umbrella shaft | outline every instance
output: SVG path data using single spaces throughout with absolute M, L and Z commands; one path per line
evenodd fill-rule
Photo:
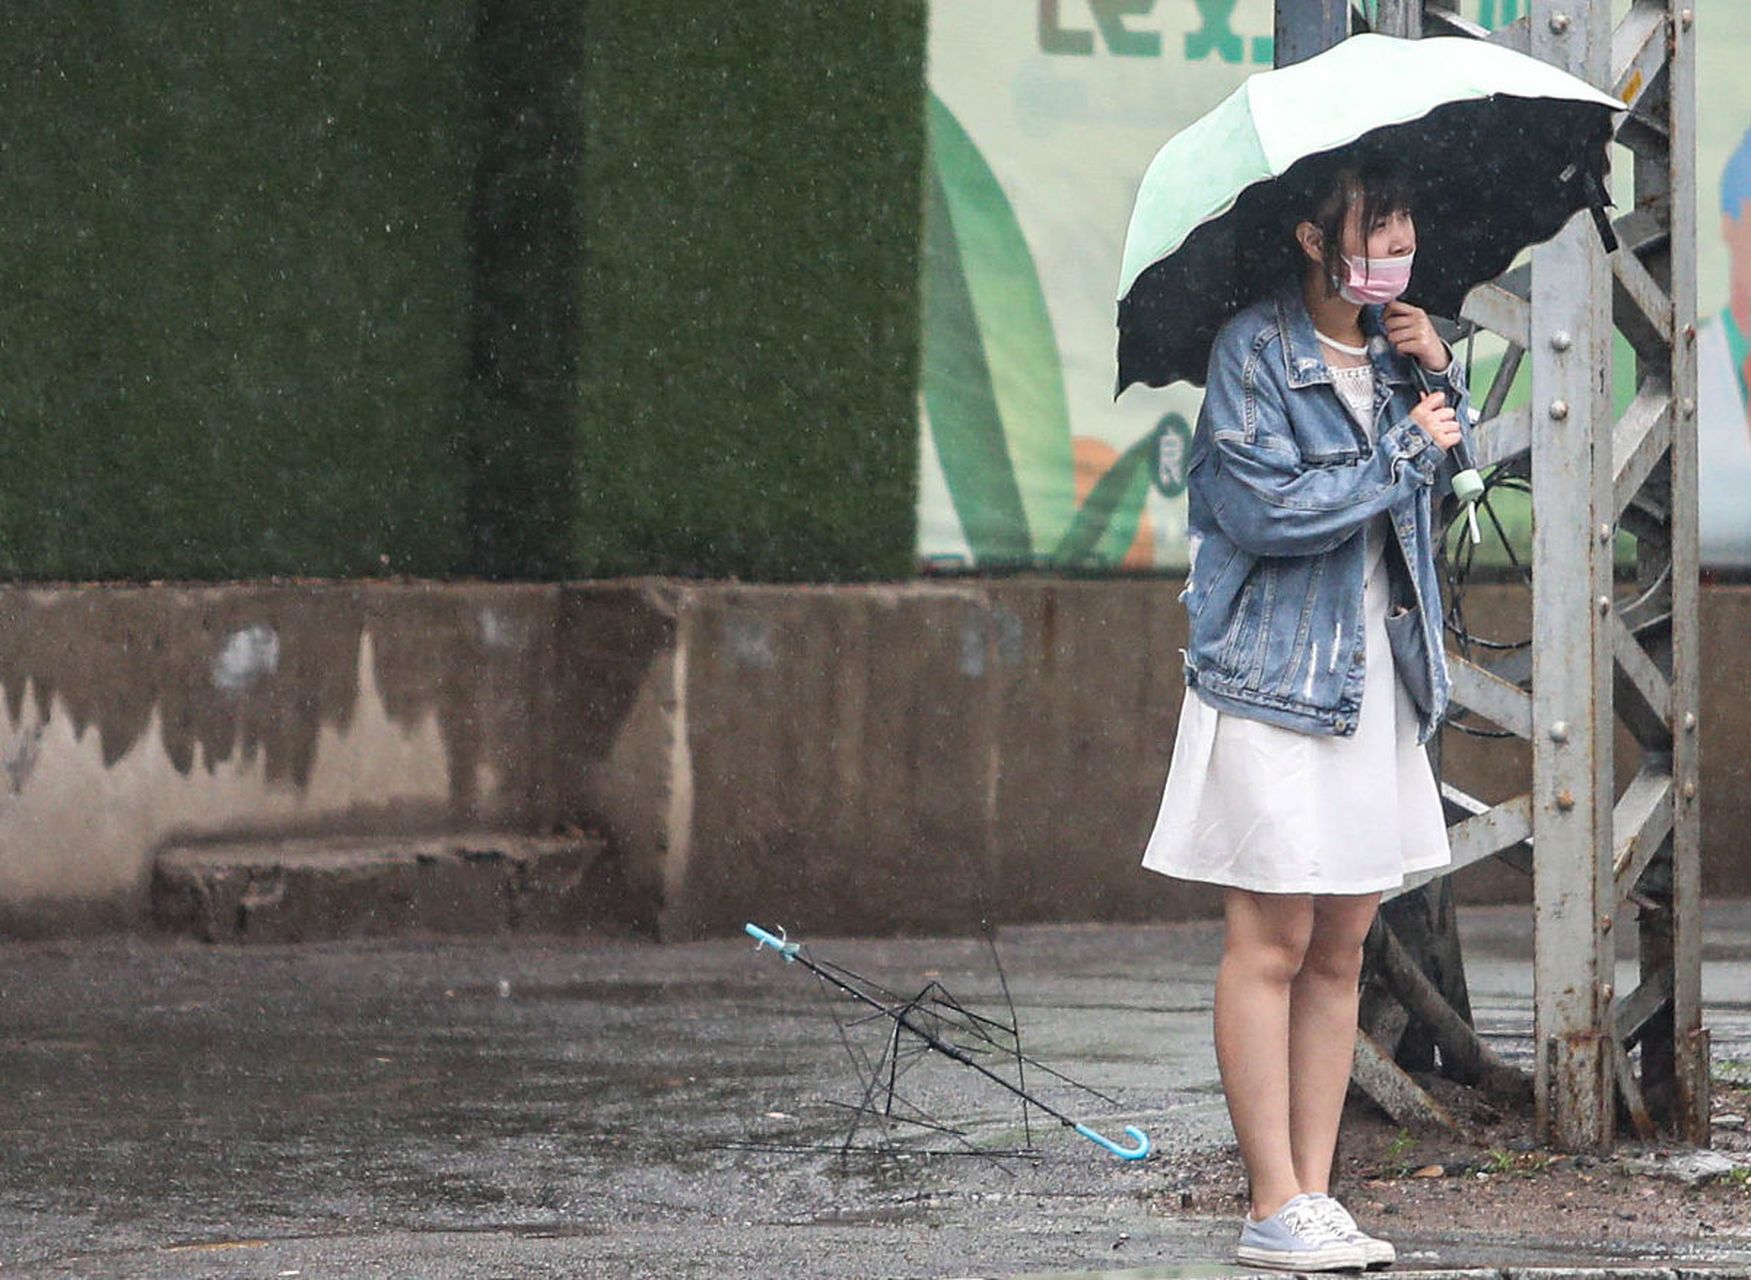
M 942 1041 L 925 1029 L 910 1021 L 904 1013 L 895 1011 L 812 962 L 808 957 L 799 954 L 794 957 L 822 979 L 843 992 L 881 1012 L 903 1028 L 917 1036 L 930 1048 L 977 1071 L 1023 1100 L 1070 1127 L 1075 1127 L 1077 1122 L 1027 1093 L 954 1046 Z

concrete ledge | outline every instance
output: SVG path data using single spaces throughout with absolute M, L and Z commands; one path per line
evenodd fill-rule
M 968 930 L 984 916 L 1004 921 L 1181 919 L 1219 914 L 1217 890 L 1155 877 L 1138 868 L 1170 760 L 1180 702 L 1185 620 L 1176 581 L 1013 579 L 874 587 L 786 587 L 661 581 L 590 584 L 568 588 L 561 606 L 562 702 L 583 713 L 567 723 L 575 788 L 567 809 L 602 825 L 660 909 L 661 936 L 676 939 L 728 934 L 750 918 L 820 934 Z M 1751 892 L 1751 867 L 1731 833 L 1751 817 L 1751 788 L 1740 785 L 1751 749 L 1750 659 L 1726 639 L 1751 629 L 1751 590 L 1718 586 L 1704 595 L 1705 893 L 1726 897 Z M 1530 754 L 1523 743 L 1473 738 L 1447 733 L 1449 777 L 1493 803 L 1530 789 Z M 1518 586 L 1473 586 L 1467 611 L 1477 632 L 1506 640 L 1529 635 L 1528 594 Z M 1529 877 L 1489 859 L 1456 879 L 1464 902 L 1531 901 Z M 1615 750 L 1620 787 L 1633 775 L 1636 756 L 1625 732 Z
M 619 902 L 602 902 L 590 889 L 605 846 L 592 838 L 537 838 L 482 834 L 473 836 L 399 840 L 359 838 L 212 844 L 168 849 L 155 862 L 151 894 L 154 919 L 161 928 L 223 943 L 277 943 L 424 933 L 456 936 L 576 930 L 603 919 Z
M 1362 1273 L 1371 1276 L 1390 1276 L 1392 1280 L 1724 1280 L 1748 1276 L 1746 1268 L 1729 1264 L 1712 1265 L 1701 1263 L 1676 1265 L 1520 1266 L 1437 1269 L 1402 1269 L 1396 1265 L 1386 1271 Z M 1008 1280 L 1274 1280 L 1289 1276 L 1302 1280 L 1312 1280 L 1311 1273 L 1260 1270 L 1232 1265 L 1170 1265 L 1107 1271 L 1058 1272 L 1011 1276 Z M 980 1277 L 966 1277 L 962 1280 L 987 1280 Z
M 1134 921 L 1210 917 L 1220 909 L 1216 890 L 1150 876 L 1138 867 L 1167 772 L 1182 695 L 1180 581 L 1020 578 L 847 586 L 772 586 L 657 580 L 564 584 L 305 584 L 0 590 L 0 933 L 34 934 L 145 923 L 153 863 L 161 851 L 207 843 L 583 829 L 602 832 L 618 891 L 613 920 L 675 939 L 728 934 L 753 918 L 812 934 L 968 931 L 981 921 Z M 1736 833 L 1751 826 L 1751 656 L 1736 640 L 1751 631 L 1751 587 L 1713 586 L 1703 592 L 1704 893 L 1751 895 L 1751 864 Z M 1531 762 L 1524 743 L 1444 736 L 1450 777 L 1492 803 L 1527 790 Z M 1527 636 L 1529 595 L 1519 586 L 1473 586 L 1466 600 L 1472 628 L 1500 640 Z M 1529 879 L 1491 860 L 1457 877 L 1462 901 L 1530 901 Z M 1620 787 L 1635 766 L 1627 734 L 1615 753 Z
M 561 606 L 563 703 L 582 713 L 564 723 L 575 811 L 607 833 L 633 881 L 660 903 L 660 934 L 669 940 L 728 934 L 753 919 L 810 933 L 967 932 L 981 921 L 1183 918 L 1211 913 L 1219 899 L 1211 889 L 1172 884 L 1137 867 L 1171 754 L 1184 620 L 1173 585 L 1159 582 L 1010 581 L 851 587 L 747 586 L 669 582 L 595 584 L 568 588 Z

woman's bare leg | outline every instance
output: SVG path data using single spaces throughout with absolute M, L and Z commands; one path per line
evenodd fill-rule
M 1313 898 L 1311 938 L 1302 965 L 1291 986 L 1289 1006 L 1289 1130 L 1295 1176 L 1302 1191 L 1327 1192 L 1343 1104 L 1351 1073 L 1358 1015 L 1359 983 L 1363 944 L 1379 904 L 1379 893 L 1363 895 L 1323 895 Z
M 1314 900 L 1308 895 L 1263 894 L 1232 888 L 1225 891 L 1226 943 L 1216 982 L 1214 1019 L 1216 1052 L 1229 1111 L 1250 1185 L 1252 1217 L 1259 1220 L 1275 1213 L 1287 1200 L 1307 1189 L 1298 1183 L 1291 1139 L 1291 987 L 1302 964 L 1314 924 Z

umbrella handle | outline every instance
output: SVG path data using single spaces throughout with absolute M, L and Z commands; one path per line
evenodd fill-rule
M 1074 1125 L 1076 1132 L 1123 1160 L 1134 1161 L 1146 1158 L 1152 1150 L 1151 1141 L 1144 1131 L 1133 1125 L 1125 1125 L 1125 1132 L 1133 1141 L 1135 1145 L 1128 1148 L 1096 1131 L 1087 1124 Z
M 1476 468 L 1468 465 L 1452 477 L 1451 485 L 1454 495 L 1465 504 L 1471 540 L 1474 544 L 1481 543 L 1481 533 L 1478 527 L 1475 510 L 1476 504 L 1485 492 L 1486 487 Z M 1432 394 L 1432 388 L 1420 362 L 1412 361 L 1412 367 L 1420 388 L 1425 395 Z M 1464 463 L 1470 463 L 1469 449 L 1465 448 L 1463 438 L 1456 447 L 1458 460 Z
M 788 962 L 793 961 L 800 948 L 800 944 L 789 942 L 786 938 L 775 935 L 755 924 L 750 922 L 745 924 L 745 932 L 756 939 L 756 951 L 764 947 L 768 947 L 779 953 Z

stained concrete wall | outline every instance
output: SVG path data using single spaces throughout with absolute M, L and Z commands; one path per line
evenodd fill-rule
M 602 819 L 631 862 L 669 938 L 728 932 L 750 918 L 816 933 L 968 928 L 980 920 L 1171 919 L 1215 913 L 1213 891 L 1140 873 L 1137 864 L 1167 769 L 1181 695 L 1180 656 L 1186 635 L 1177 582 L 1013 580 L 884 588 L 787 588 L 657 583 L 593 585 L 568 594 L 564 703 L 586 711 L 571 724 L 576 810 Z M 1751 813 L 1743 763 L 1751 738 L 1747 657 L 1734 641 L 1751 623 L 1751 590 L 1719 587 L 1706 595 L 1704 762 L 1707 891 L 1751 894 L 1751 863 L 1731 835 Z M 1529 789 L 1530 758 L 1524 744 L 1447 734 L 1449 777 L 1470 792 L 1498 801 Z M 1508 640 L 1529 634 L 1524 590 L 1474 586 L 1468 610 L 1478 633 Z M 1491 860 L 1458 876 L 1461 896 L 1472 901 L 1529 900 L 1527 878 Z M 1634 773 L 1633 743 L 1618 736 L 1620 786 Z
M 300 586 L 83 588 L 0 591 L 0 764 L 0 930 L 38 934 L 69 925 L 136 924 L 143 919 L 151 859 L 171 842 L 286 834 L 432 832 L 487 828 L 544 829 L 555 819 L 554 758 L 546 748 L 553 712 L 554 598 L 544 587 Z
M 1179 702 L 1184 620 L 1174 581 L 1015 581 L 795 588 L 650 580 L 540 586 L 381 584 L 0 591 L 0 930 L 39 933 L 82 924 L 138 925 L 153 857 L 170 844 L 335 833 L 545 832 L 571 824 L 603 832 L 613 853 L 615 912 L 674 939 L 731 931 L 750 918 L 812 933 L 957 930 L 990 920 L 1128 920 L 1209 915 L 1217 903 L 1211 891 L 1151 877 L 1136 866 L 1167 768 Z M 1705 593 L 1704 799 L 1706 892 L 1751 894 L 1751 865 L 1735 836 L 1751 819 L 1746 757 L 1751 744 L 1750 659 L 1736 641 L 1751 628 L 1751 589 L 1721 586 Z M 1450 775 L 1469 791 L 1500 800 L 1526 788 L 1524 747 L 1447 734 Z M 1474 587 L 1467 608 L 1476 628 L 1501 637 L 1525 635 L 1524 591 Z M 1525 877 L 1491 864 L 1461 874 L 1461 894 L 1475 901 L 1527 897 Z M 1633 757 L 1622 739 L 1619 766 L 1626 781 Z

